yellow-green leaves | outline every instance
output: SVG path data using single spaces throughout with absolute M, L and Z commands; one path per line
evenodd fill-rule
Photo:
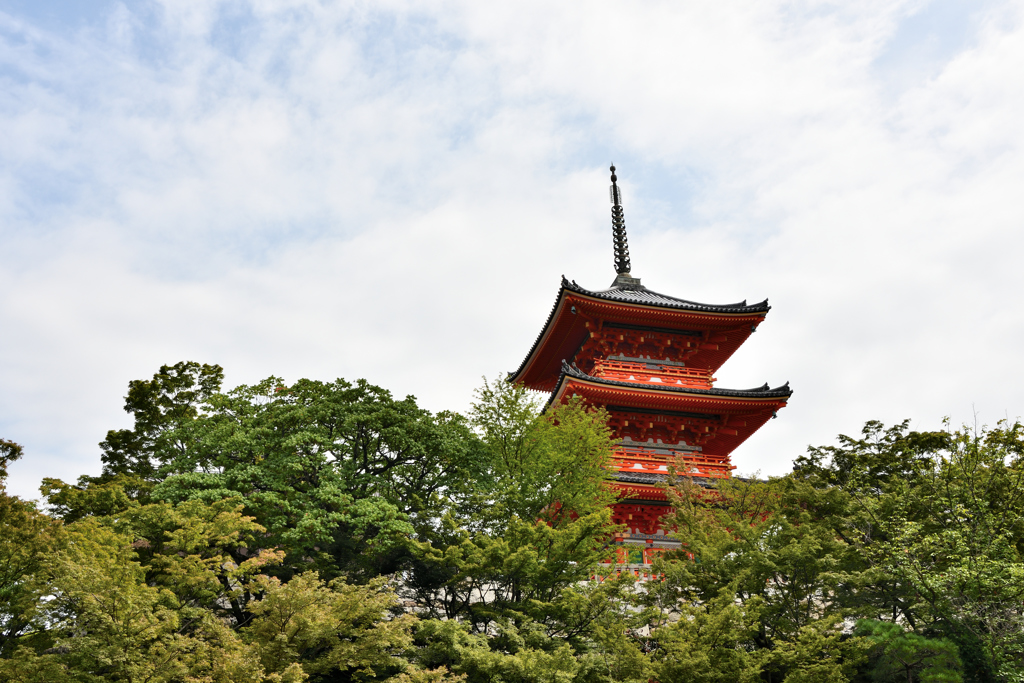
M 36 510 L 32 504 L 6 495 L 0 489 L 0 657 L 9 655 L 19 643 L 28 642 L 45 645 L 45 639 L 40 639 L 32 626 L 32 617 L 45 591 L 45 572 L 65 542 L 66 536 L 60 523 Z
M 397 599 L 385 581 L 378 579 L 365 586 L 354 586 L 338 580 L 326 585 L 314 571 L 296 576 L 286 583 L 265 576 L 258 580 L 263 597 L 251 606 L 254 619 L 243 633 L 244 639 L 254 647 L 266 671 L 284 673 L 293 662 L 300 662 L 307 673 L 320 674 L 334 671 L 343 672 L 354 680 L 381 678 L 404 669 L 406 664 L 400 656 L 411 642 L 410 628 L 414 619 L 410 614 L 392 618 L 388 612 L 397 605 Z
M 614 494 L 606 484 L 609 477 L 608 467 L 613 445 L 604 410 L 589 409 L 577 401 L 551 407 L 543 413 L 539 403 L 522 387 L 499 380 L 493 383 L 486 382 L 479 391 L 471 412 L 471 422 L 479 431 L 485 446 L 490 470 L 491 527 L 498 531 L 513 517 L 525 520 L 543 519 L 550 524 L 559 526 L 607 507 L 614 499 Z

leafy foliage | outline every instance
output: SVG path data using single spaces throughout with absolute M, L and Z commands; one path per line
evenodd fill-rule
M 0 469 L 0 657 L 9 655 L 19 643 L 32 642 L 30 616 L 48 564 L 48 557 L 63 546 L 65 539 L 59 522 L 39 512 L 33 504 L 5 494 L 4 489 L 5 470 Z M 22 453 L 19 445 L 3 440 L 2 445 L 10 462 Z
M 20 445 L 0 439 L 0 681 L 276 682 L 391 681 L 395 683 L 760 681 L 794 683 L 890 681 L 1006 682 L 1024 680 L 1024 425 L 928 432 L 870 422 L 858 437 L 840 436 L 835 445 L 810 448 L 785 478 L 721 480 L 712 487 L 682 476 L 666 484 L 679 551 L 663 555 L 647 582 L 616 571 L 608 466 L 613 445 L 605 413 L 576 402 L 545 407 L 519 386 L 485 381 L 468 416 L 429 412 L 368 383 L 266 380 L 224 392 L 221 367 L 188 362 L 162 367 L 151 379 L 130 382 L 125 407 L 136 418 L 132 429 L 111 431 L 101 444 L 104 473 L 72 483 L 44 479 L 45 511 L 4 492 L 7 465 L 23 455 Z
M 875 646 L 875 679 L 880 680 L 918 680 L 931 683 L 960 683 L 962 677 L 960 673 L 961 663 L 956 646 L 951 641 L 941 638 L 929 638 L 903 629 L 897 624 L 872 620 L 863 620 L 857 623 L 857 632 L 866 636 Z
M 133 415 L 135 422 L 133 430 L 110 430 L 101 445 L 105 477 L 129 474 L 148 480 L 158 479 L 160 466 L 177 455 L 187 453 L 191 445 L 187 439 L 188 431 L 180 429 L 193 421 L 199 414 L 201 406 L 219 391 L 223 378 L 223 369 L 218 365 L 209 365 L 192 362 L 180 362 L 172 366 L 163 365 L 151 380 L 132 380 L 125 401 L 125 411 Z
M 285 548 L 288 558 L 281 575 L 310 568 L 307 563 L 330 577 L 343 571 L 361 571 L 370 576 L 397 568 L 406 536 L 429 537 L 452 502 L 464 499 L 481 469 L 479 444 L 463 417 L 450 413 L 432 414 L 417 407 L 412 396 L 398 402 L 385 390 L 362 381 L 353 384 L 341 380 L 331 383 L 301 380 L 290 387 L 274 376 L 258 384 L 220 392 L 221 367 L 188 362 L 162 367 L 150 381 L 131 381 L 125 407 L 135 418 L 135 429 L 109 432 L 102 444 L 105 474 L 97 479 L 84 477 L 74 486 L 55 479 L 44 480 L 44 491 L 54 512 L 69 522 L 91 515 L 110 515 L 137 502 L 239 499 L 265 529 L 267 547 Z
M 9 464 L 20 458 L 23 454 L 23 448 L 15 442 L 4 439 L 0 439 L 0 492 L 4 492 L 6 480 L 8 473 L 7 469 Z

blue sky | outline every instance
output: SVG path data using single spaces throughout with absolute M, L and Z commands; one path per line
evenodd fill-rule
M 987 423 L 1021 414 L 1022 250 L 1024 143 L 1024 29 L 1020 2 L 904 2 L 590 3 L 585 9 L 525 1 L 513 4 L 434 2 L 327 3 L 302 0 L 46 3 L 0 0 L 0 436 L 25 444 L 27 456 L 12 469 L 11 490 L 32 497 L 41 477 L 97 473 L 104 432 L 130 424 L 120 405 L 129 380 L 150 376 L 160 365 L 186 359 L 223 364 L 229 386 L 266 377 L 366 378 L 434 409 L 465 409 L 481 379 L 517 367 L 549 310 L 561 274 L 598 289 L 612 280 L 607 165 L 619 166 L 635 274 L 654 290 L 706 302 L 771 299 L 769 320 L 719 374 L 720 387 L 793 383 L 791 406 L 734 454 L 741 471 L 780 474 L 808 444 L 823 444 L 873 418 L 936 427 L 942 418 Z

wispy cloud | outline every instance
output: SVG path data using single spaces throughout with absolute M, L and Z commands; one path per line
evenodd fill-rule
M 126 421 L 119 406 L 127 381 L 184 358 L 225 364 L 231 383 L 265 376 L 364 377 L 437 408 L 464 408 L 480 376 L 516 367 L 546 316 L 561 273 L 596 288 L 612 278 L 605 167 L 612 159 L 621 167 L 635 271 L 654 289 L 698 300 L 773 299 L 769 322 L 719 374 L 724 387 L 793 381 L 792 405 L 735 454 L 741 469 L 780 473 L 807 443 L 821 443 L 870 419 L 966 417 L 975 405 L 984 421 L 1020 412 L 1018 341 L 1024 332 L 1019 261 L 1023 209 L 1014 192 L 1022 175 L 1022 28 L 1017 5 L 919 2 L 587 5 L 445 3 L 180 2 L 114 3 L 62 23 L 18 7 L 0 15 L 0 252 L 0 433 L 25 444 L 29 455 L 14 471 L 13 490 L 30 495 L 40 477 L 98 470 L 97 440 Z

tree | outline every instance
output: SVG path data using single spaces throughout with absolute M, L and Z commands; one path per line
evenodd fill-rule
M 189 451 L 188 430 L 182 429 L 198 417 L 203 404 L 219 391 L 223 378 L 223 369 L 218 365 L 210 365 L 187 361 L 161 367 L 151 380 L 134 380 L 130 382 L 124 408 L 135 420 L 134 429 L 110 430 L 101 445 L 105 478 L 120 475 L 132 475 L 151 481 L 159 479 L 160 466 Z
M 484 382 L 468 416 L 429 412 L 368 383 L 267 380 L 222 392 L 220 367 L 181 362 L 130 385 L 125 407 L 135 416 L 134 428 L 107 433 L 103 476 L 44 480 L 45 512 L 3 490 L 8 465 L 23 454 L 20 445 L 0 439 L 0 679 L 17 681 L 288 682 L 375 680 L 409 683 L 508 681 L 759 681 L 789 683 L 864 681 L 1016 681 L 1024 678 L 1024 426 L 918 432 L 870 421 L 858 438 L 840 435 L 837 445 L 810 448 L 785 478 L 720 480 L 709 486 L 684 475 L 666 484 L 673 511 L 666 519 L 681 547 L 655 564 L 656 580 L 638 583 L 628 574 L 616 575 L 609 467 L 613 444 L 605 413 L 577 401 L 545 406 L 518 385 Z
M 896 624 L 874 620 L 860 620 L 857 625 L 857 632 L 866 637 L 875 645 L 873 674 L 876 681 L 887 681 L 913 683 L 917 681 L 924 683 L 958 683 L 962 682 L 961 664 L 956 645 L 945 638 L 929 638 L 906 630 Z
M 490 504 L 489 528 L 498 532 L 513 518 L 531 521 L 542 519 L 557 528 L 587 515 L 604 510 L 615 500 L 614 492 L 607 486 L 613 442 L 605 410 L 589 408 L 578 401 L 543 407 L 523 387 L 500 380 L 492 383 L 485 380 L 471 408 L 470 420 L 480 434 L 489 471 L 482 482 Z
M 119 474 L 108 477 L 95 478 L 86 476 L 80 477 L 78 485 L 68 484 L 57 478 L 43 478 L 40 490 L 47 501 L 49 512 L 69 524 L 90 516 L 111 516 L 123 511 L 139 506 L 141 501 L 148 501 L 154 484 L 132 474 Z
M 444 666 L 472 681 L 593 680 L 648 680 L 638 641 L 626 635 L 641 622 L 627 606 L 633 602 L 632 577 L 592 582 L 595 575 L 607 573 L 614 551 L 608 544 L 615 530 L 608 506 L 615 498 L 607 482 L 612 442 L 605 413 L 574 402 L 544 410 L 522 387 L 501 382 L 483 384 L 469 417 L 481 436 L 489 468 L 478 484 L 477 503 L 468 518 L 446 517 L 436 543 L 417 543 L 416 560 L 406 588 L 425 616 L 448 621 L 424 623 L 416 635 L 423 648 L 421 666 Z
M 326 585 L 315 572 L 300 573 L 287 582 L 262 573 L 284 554 L 263 551 L 244 560 L 246 548 L 264 529 L 242 514 L 238 501 L 187 501 L 173 506 L 165 503 L 136 506 L 110 517 L 90 516 L 67 526 L 67 541 L 27 578 L 34 600 L 19 607 L 30 637 L 21 638 L 0 660 L 0 680 L 143 681 L 161 683 L 187 681 L 295 683 L 306 680 L 358 680 L 404 674 L 406 680 L 444 680 L 444 671 L 427 672 L 410 663 L 404 655 L 416 617 L 389 614 L 398 605 L 393 592 L 382 579 L 358 586 L 339 581 Z
M 240 650 L 244 647 L 232 632 L 204 613 L 182 611 L 172 591 L 144 583 L 145 570 L 136 558 L 129 539 L 92 519 L 77 523 L 70 531 L 66 548 L 52 557 L 42 577 L 40 599 L 29 613 L 36 630 L 54 645 L 46 650 L 22 648 L 9 660 L 0 660 L 0 677 L 9 680 L 43 680 L 58 671 L 61 679 L 77 681 L 143 681 L 166 682 L 206 678 L 219 681 L 263 681 L 262 672 Z
M 169 502 L 241 498 L 247 510 L 266 530 L 266 546 L 286 550 L 287 560 L 278 571 L 288 573 L 308 569 L 308 560 L 327 577 L 354 570 L 367 577 L 396 570 L 405 554 L 405 539 L 411 535 L 427 538 L 438 528 L 442 511 L 467 498 L 481 468 L 479 443 L 461 416 L 445 412 L 435 415 L 418 407 L 413 396 L 397 401 L 389 392 L 361 380 L 353 385 L 341 379 L 331 383 L 301 380 L 290 387 L 276 377 L 226 392 L 219 391 L 223 373 L 221 366 L 184 362 L 162 367 L 152 380 L 131 381 L 125 409 L 136 417 L 134 429 L 109 432 L 103 444 L 105 469 L 102 478 L 84 477 L 74 486 L 52 478 L 44 481 L 44 491 L 54 512 L 69 522 L 91 515 L 109 515 L 135 501 L 145 503 L 152 499 Z
M 750 604 L 757 624 L 749 646 L 766 650 L 796 637 L 802 628 L 814 622 L 836 604 L 841 574 L 854 561 L 852 549 L 833 532 L 825 514 L 834 503 L 827 492 L 820 492 L 787 479 L 765 481 L 734 479 L 719 481 L 709 490 L 684 476 L 669 491 L 675 512 L 665 519 L 683 545 L 681 551 L 668 555 L 660 568 L 666 580 L 649 585 L 650 603 L 660 611 L 662 621 L 671 618 L 680 605 L 712 605 L 725 591 L 742 605 Z
M 205 406 L 205 414 L 187 427 L 194 447 L 166 464 L 168 476 L 153 492 L 160 500 L 212 499 L 238 496 L 246 501 L 247 510 L 267 528 L 269 543 L 287 549 L 291 568 L 311 558 L 326 575 L 336 575 L 341 568 L 375 574 L 393 570 L 407 536 L 430 533 L 446 498 L 460 495 L 476 465 L 475 441 L 461 417 L 446 412 L 435 416 L 417 407 L 412 396 L 397 402 L 389 392 L 361 381 L 354 385 L 341 380 L 329 384 L 302 379 L 290 388 L 275 378 L 213 396 Z
M 64 540 L 61 524 L 38 511 L 32 503 L 8 495 L 5 489 L 7 465 L 24 455 L 22 447 L 12 441 L 0 439 L 0 657 L 8 656 L 19 644 L 32 641 L 30 613 L 37 602 L 39 589 L 38 574 L 47 566 L 50 556 L 60 548 Z
M 675 619 L 661 622 L 652 635 L 658 646 L 654 653 L 655 678 L 664 681 L 692 681 L 696 683 L 750 683 L 760 680 L 761 667 L 753 648 L 749 647 L 757 632 L 758 602 L 736 603 L 733 590 L 723 589 L 719 595 L 700 605 L 681 603 Z
M 15 442 L 0 438 L 0 493 L 6 490 L 6 479 L 8 475 L 8 467 L 10 463 L 19 459 L 23 454 L 23 448 Z
M 919 433 L 909 431 L 907 422 L 890 428 L 873 421 L 865 426 L 861 440 L 841 436 L 840 446 L 814 449 L 796 462 L 794 476 L 819 487 L 833 486 L 849 497 L 850 509 L 836 529 L 860 553 L 868 567 L 851 579 L 850 605 L 860 616 L 905 624 L 912 633 L 929 638 L 946 637 L 957 645 L 969 681 L 1009 681 L 1024 674 L 1024 498 L 1024 426 L 1000 422 L 995 428 Z M 871 579 L 882 578 L 877 586 Z
M 390 618 L 389 611 L 398 606 L 394 592 L 383 579 L 376 579 L 364 586 L 352 586 L 338 579 L 326 585 L 314 571 L 294 576 L 287 584 L 266 575 L 259 578 L 262 598 L 252 606 L 255 617 L 242 636 L 254 647 L 265 670 L 269 672 L 286 672 L 298 662 L 304 671 L 313 675 L 337 677 L 340 672 L 348 680 L 377 680 L 409 670 L 409 664 L 402 656 L 411 643 L 411 629 L 417 619 L 410 614 Z
M 135 507 L 110 518 L 97 518 L 99 522 L 132 539 L 131 545 L 145 572 L 144 578 L 147 585 L 162 587 L 172 592 L 183 610 L 207 611 L 236 628 L 246 626 L 252 619 L 251 605 L 263 590 L 258 577 L 281 563 L 285 555 L 283 551 L 263 547 L 266 529 L 243 512 L 244 507 L 239 499 L 222 499 L 211 502 L 187 501 L 178 504 L 158 503 Z

